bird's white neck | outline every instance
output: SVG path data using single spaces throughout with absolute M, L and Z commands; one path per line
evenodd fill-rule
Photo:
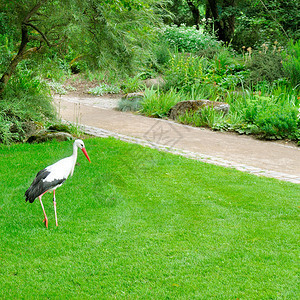
M 73 165 L 72 166 L 71 172 L 70 174 L 72 177 L 74 170 L 77 159 L 78 149 L 77 144 L 76 146 L 74 142 L 73 147 L 73 154 L 71 156 Z

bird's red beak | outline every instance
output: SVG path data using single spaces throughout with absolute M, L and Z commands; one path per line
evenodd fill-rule
M 88 160 L 90 162 L 91 162 L 89 157 L 85 148 L 83 148 L 81 149 Z

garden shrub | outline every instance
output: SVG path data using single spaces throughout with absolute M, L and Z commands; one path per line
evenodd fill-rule
M 284 54 L 285 57 L 283 61 L 283 67 L 285 74 L 285 75 L 291 82 L 294 87 L 295 87 L 300 84 L 300 42 L 299 40 L 295 42 L 291 40 L 288 45 L 288 49 L 287 50 Z
M 122 90 L 125 94 L 130 93 L 136 92 L 142 90 L 143 85 L 142 82 L 141 78 L 143 77 L 143 74 L 141 73 L 133 77 L 127 76 L 126 77 L 126 78 L 121 85 L 121 88 Z
M 282 101 L 281 102 L 277 99 L 266 97 L 259 97 L 259 96 L 247 100 L 243 112 L 243 121 L 250 126 L 244 126 L 245 130 L 245 133 L 250 133 L 257 134 L 266 139 L 281 139 L 286 138 L 296 140 L 299 138 L 298 112 L 297 107 Z M 243 128 L 239 131 L 243 134 Z
M 189 91 L 192 86 L 200 82 L 202 77 L 203 71 L 204 58 L 183 53 L 176 52 L 172 57 L 169 63 L 169 65 L 165 72 L 165 78 L 164 76 L 165 84 L 165 89 L 176 88 L 177 90 L 180 89 L 187 91 Z
M 163 37 L 168 43 L 172 47 L 178 49 L 179 52 L 186 52 L 193 53 L 204 56 L 211 57 L 218 51 L 219 51 L 221 47 L 221 43 L 213 36 L 196 29 L 195 27 L 186 27 L 184 24 L 179 27 L 174 25 L 172 26 L 166 26 L 163 32 Z
M 171 56 L 169 45 L 166 40 L 161 39 L 157 41 L 157 42 L 153 47 L 154 64 L 153 61 L 151 67 L 157 71 L 161 71 L 161 67 L 165 66 L 169 61 Z
M 24 130 L 28 121 L 36 122 L 42 124 L 56 119 L 56 115 L 55 110 L 52 104 L 52 100 L 50 96 L 50 91 L 48 85 L 38 77 L 34 75 L 33 71 L 24 69 L 20 70 L 12 77 L 5 89 L 0 102 L 0 142 L 3 143 L 20 142 L 24 140 L 25 136 Z
M 282 64 L 282 58 L 280 53 L 276 52 L 266 51 L 266 54 L 262 51 L 255 51 L 250 57 L 246 64 L 250 72 L 248 79 L 245 81 L 248 86 L 254 85 L 261 81 L 266 81 L 270 83 L 284 77 L 284 70 Z
M 296 139 L 298 134 L 297 121 L 297 109 L 286 106 L 282 107 L 275 105 L 272 106 L 268 106 L 267 109 L 259 111 L 259 112 L 256 118 L 255 123 L 258 127 L 261 135 L 267 139 L 281 139 L 283 138 Z

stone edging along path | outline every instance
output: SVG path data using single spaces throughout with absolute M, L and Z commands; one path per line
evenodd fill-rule
M 232 168 L 255 175 L 268 177 L 290 182 L 300 184 L 300 177 L 279 172 L 265 170 L 255 167 L 249 166 L 242 164 L 236 163 L 212 156 L 179 149 L 163 145 L 150 141 L 124 135 L 113 132 L 95 127 L 79 124 L 78 124 L 85 133 L 95 136 L 104 138 L 111 137 L 121 140 L 126 142 L 133 143 L 170 153 L 183 156 L 192 159 L 215 165 Z

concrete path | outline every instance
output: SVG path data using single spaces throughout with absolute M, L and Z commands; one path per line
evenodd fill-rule
M 55 96 L 54 100 L 61 118 L 67 121 L 82 125 L 87 133 L 103 137 L 112 136 L 125 141 L 136 143 L 181 155 L 206 162 L 227 167 L 230 167 L 257 175 L 265 176 L 300 184 L 300 148 L 289 143 L 279 142 L 260 141 L 248 136 L 240 135 L 229 133 L 215 132 L 207 129 L 199 128 L 178 124 L 172 121 L 145 117 L 135 114 L 116 111 L 113 108 L 117 105 L 118 99 L 113 99 L 109 97 L 87 97 Z

